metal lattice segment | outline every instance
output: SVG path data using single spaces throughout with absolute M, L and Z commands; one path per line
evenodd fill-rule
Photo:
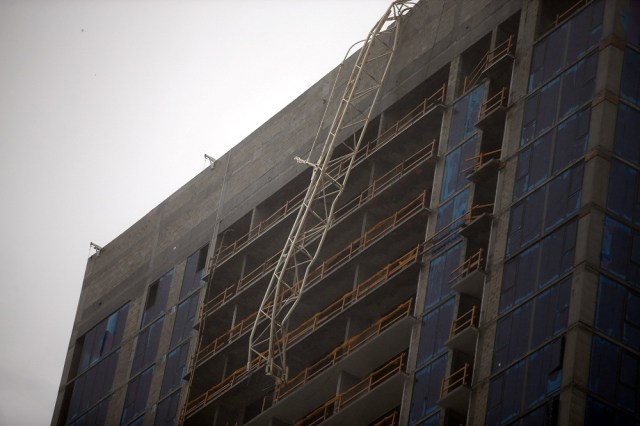
M 361 144 L 392 60 L 400 27 L 400 17 L 409 11 L 416 1 L 397 1 L 393 2 L 371 31 L 359 53 L 347 82 L 317 162 L 298 160 L 313 167 L 311 181 L 263 298 L 250 335 L 247 368 L 264 364 L 266 373 L 273 376 L 280 382 L 287 379 L 287 371 L 284 338 L 286 323 L 297 304 L 322 246 L 328 230 L 333 221 L 336 204 L 346 184 Z M 345 139 L 348 153 L 333 159 L 334 148 Z M 304 244 L 314 238 L 318 239 L 310 248 Z M 333 173 L 337 167 L 346 169 L 337 174 Z

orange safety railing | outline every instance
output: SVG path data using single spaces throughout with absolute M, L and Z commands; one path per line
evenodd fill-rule
M 300 206 L 304 198 L 306 190 L 297 194 L 271 215 L 254 226 L 244 235 L 227 245 L 221 246 L 215 254 L 215 260 L 211 263 L 211 268 L 223 262 L 244 247 L 271 228 L 283 218 Z
M 377 138 L 361 147 L 358 151 L 353 166 L 359 164 L 388 143 L 397 135 L 438 106 L 444 103 L 446 85 L 444 84 L 403 117 L 396 122 L 394 126 L 384 132 Z M 248 233 L 240 237 L 229 245 L 221 246 L 217 251 L 210 264 L 208 274 L 217 266 L 229 258 L 271 228 L 292 211 L 300 206 L 306 193 L 306 189 L 297 194 L 282 207 L 250 229 Z M 329 167 L 328 174 L 334 179 L 340 177 L 346 170 L 349 160 L 344 160 Z
M 297 340 L 310 333 L 342 312 L 368 294 L 385 283 L 391 278 L 416 262 L 422 252 L 422 246 L 418 245 L 411 250 L 359 284 L 355 289 L 350 291 L 338 300 L 313 316 L 285 335 L 285 342 Z M 222 335 L 218 337 L 197 352 L 195 361 L 199 362 L 206 357 L 212 356 L 219 352 L 252 328 L 257 312 L 254 312 L 241 321 Z M 312 288 L 318 282 L 308 285 L 305 290 Z
M 469 385 L 470 380 L 471 368 L 470 363 L 465 363 L 463 367 L 443 379 L 441 389 L 441 393 L 440 398 L 444 397 L 448 393 L 462 385 Z
M 486 62 L 484 69 L 484 71 L 503 58 L 509 55 L 513 55 L 515 51 L 515 35 L 511 34 L 507 39 L 500 43 L 493 49 L 488 52 Z
M 188 401 L 184 407 L 184 417 L 201 408 L 227 391 L 243 381 L 264 364 L 266 357 L 266 350 L 261 356 L 254 358 L 249 366 L 245 365 L 239 368 L 220 382 L 213 386 L 204 393 Z M 372 328 L 380 328 L 377 334 L 388 327 L 395 322 L 411 314 L 411 305 L 412 299 L 402 304 L 392 312 L 376 322 Z M 295 339 L 285 337 L 291 344 L 302 338 L 300 336 Z M 354 347 L 352 342 L 351 351 L 364 342 L 361 342 Z
M 295 422 L 295 426 L 313 426 L 319 424 L 340 411 L 358 397 L 369 392 L 396 374 L 404 371 L 406 362 L 404 353 L 394 358 L 385 365 L 369 374 L 366 378 L 359 382 L 355 385 L 326 402 L 321 406 Z
M 465 277 L 474 271 L 479 270 L 484 266 L 484 254 L 483 249 L 479 249 L 477 252 L 468 258 L 451 272 L 451 277 L 450 282 L 454 282 L 460 279 Z
M 412 299 L 409 299 L 390 313 L 381 318 L 366 329 L 351 338 L 346 342 L 337 347 L 328 354 L 280 386 L 276 391 L 274 398 L 274 403 L 278 401 L 287 395 L 303 386 L 309 381 L 341 360 L 345 358 L 365 343 L 370 341 L 402 319 L 411 316 Z
M 450 338 L 455 336 L 462 331 L 472 326 L 477 326 L 478 323 L 477 306 L 473 304 L 472 308 L 452 321 L 450 333 Z
M 427 208 L 427 201 L 426 192 L 422 192 L 418 196 L 392 215 L 379 222 L 371 228 L 363 235 L 355 240 L 342 250 L 326 260 L 308 275 L 308 285 L 315 280 L 320 280 L 327 274 L 348 261 L 354 256 L 359 253 L 415 214 Z M 199 321 L 232 298 L 253 284 L 268 271 L 274 268 L 280 255 L 279 251 L 262 264 L 243 277 L 236 283 L 226 288 L 214 298 L 203 304 L 198 316 Z
M 467 168 L 462 171 L 464 173 L 472 173 L 478 170 L 491 159 L 498 159 L 501 153 L 501 149 L 496 149 L 496 150 L 485 152 L 481 152 L 479 155 L 468 158 L 464 161 L 469 162 L 474 162 L 471 166 Z
M 381 134 L 380 138 L 385 139 L 392 135 L 394 135 L 403 131 L 436 107 L 444 104 L 446 91 L 446 84 L 443 84 L 430 96 L 422 101 L 421 103 L 400 119 L 392 126 Z
M 463 220 L 468 224 L 483 214 L 487 213 L 491 213 L 493 211 L 494 203 L 488 203 L 486 204 L 477 204 L 471 207 L 469 211 L 463 216 Z
M 592 2 L 594 0 L 579 0 L 566 10 L 564 12 L 556 14 L 556 18 L 552 21 L 547 29 L 549 31 L 556 27 L 563 21 L 571 15 L 580 8 Z
M 184 411 L 183 418 L 191 414 L 191 413 L 204 406 L 210 401 L 233 387 L 244 380 L 262 364 L 262 358 L 254 358 L 251 362 L 250 366 L 244 366 L 238 369 L 219 383 L 214 386 L 204 393 L 187 402 L 184 407 Z
M 508 55 L 512 55 L 514 53 L 515 45 L 515 35 L 510 35 L 507 39 L 499 44 L 493 49 L 488 51 L 480 60 L 476 66 L 469 75 L 465 77 L 463 84 L 463 93 L 465 93 L 477 84 L 484 71 L 504 57 Z
M 343 297 L 310 318 L 288 333 L 285 338 L 285 345 L 289 345 L 292 341 L 297 340 L 309 334 L 317 328 L 331 319 L 380 286 L 393 276 L 402 271 L 419 259 L 420 246 L 418 246 L 397 260 L 389 264 L 380 271 L 361 283 L 353 290 L 345 294 Z
M 388 172 L 374 180 L 370 186 L 335 211 L 334 216 L 334 223 L 359 208 L 369 200 L 383 191 L 425 161 L 434 157 L 436 140 L 434 140 L 406 159 Z
M 479 114 L 478 121 L 482 120 L 494 112 L 502 108 L 506 108 L 508 101 L 508 95 L 507 88 L 503 87 L 501 90 L 491 97 L 486 100 L 481 106 Z
M 396 408 L 391 412 L 372 424 L 372 426 L 395 426 L 399 425 L 399 419 L 400 415 L 399 408 Z
M 195 355 L 195 362 L 197 363 L 207 356 L 216 354 L 222 349 L 251 329 L 258 312 L 254 312 L 229 329 L 228 331 L 214 339 L 212 342 L 199 349 Z M 270 312 L 272 304 L 266 309 Z

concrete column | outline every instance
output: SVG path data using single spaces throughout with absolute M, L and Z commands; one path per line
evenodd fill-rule
M 566 334 L 559 418 L 560 424 L 583 424 L 589 371 L 592 333 L 585 325 L 592 326 L 594 322 L 598 283 L 598 274 L 596 268 L 599 264 L 603 233 L 604 210 L 606 206 L 611 159 L 610 154 L 613 148 L 617 106 L 624 47 L 623 32 L 619 22 L 621 4 L 627 1 L 606 1 L 604 5 L 603 32 L 598 55 L 597 73 L 593 98 L 582 190 L 581 208 L 576 245 L 576 267 L 573 274 L 568 326 L 569 330 Z
M 507 112 L 503 137 L 501 159 L 504 163 L 504 167 L 498 175 L 494 205 L 494 217 L 489 244 L 489 255 L 486 265 L 487 275 L 483 295 L 473 381 L 473 389 L 467 421 L 468 425 L 483 425 L 485 420 L 495 336 L 496 319 L 498 314 L 503 267 L 513 189 L 517 165 L 517 159 L 525 98 L 527 94 L 530 65 L 532 54 L 532 47 L 536 38 L 536 27 L 542 0 L 524 1 L 520 19 L 510 90 L 510 103 Z

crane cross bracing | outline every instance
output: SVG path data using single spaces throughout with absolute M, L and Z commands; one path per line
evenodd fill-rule
M 284 338 L 287 322 L 298 303 L 334 218 L 336 203 L 343 191 L 355 161 L 395 52 L 401 17 L 409 11 L 417 1 L 395 0 L 370 32 L 359 52 L 330 126 L 317 161 L 296 159 L 313 167 L 310 184 L 274 270 L 263 298 L 250 334 L 247 369 L 265 366 L 266 374 L 274 376 L 278 382 L 286 381 L 288 373 L 286 361 L 286 342 Z M 334 156 L 334 148 L 344 140 L 345 154 Z M 323 119 L 319 129 L 325 128 Z M 333 103 L 327 101 L 327 109 Z M 335 83 L 341 76 L 339 72 Z

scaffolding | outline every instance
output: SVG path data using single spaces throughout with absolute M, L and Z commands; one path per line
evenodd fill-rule
M 313 170 L 310 183 L 284 247 L 280 254 L 253 325 L 249 339 L 247 369 L 253 369 L 260 365 L 265 365 L 265 372 L 281 383 L 287 380 L 287 369 L 284 337 L 286 333 L 287 321 L 297 304 L 322 247 L 328 230 L 335 219 L 337 201 L 342 193 L 362 142 L 394 54 L 402 16 L 412 8 L 416 1 L 396 0 L 390 6 L 368 35 L 356 59 L 318 159 L 314 162 L 310 161 L 314 144 L 307 159 L 296 159 L 310 166 Z M 347 153 L 339 156 L 334 156 L 334 148 L 347 136 Z M 313 245 L 306 245 L 312 239 L 316 240 Z M 336 164 L 341 166 L 336 174 Z M 335 87 L 340 77 L 338 73 Z M 321 123 L 320 130 L 325 126 Z

